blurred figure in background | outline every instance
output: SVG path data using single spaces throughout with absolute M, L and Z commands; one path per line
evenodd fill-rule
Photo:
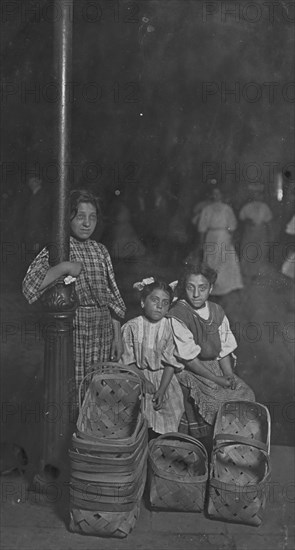
M 191 221 L 192 239 L 192 246 L 189 254 L 185 260 L 185 264 L 190 264 L 195 262 L 199 260 L 202 256 L 202 250 L 201 235 L 198 230 L 198 226 L 201 214 L 204 208 L 211 203 L 211 197 L 213 186 L 217 183 L 216 179 L 212 179 L 207 182 L 206 190 L 201 193 L 198 199 L 193 208 Z
M 200 236 L 200 241 L 203 251 L 203 260 L 213 269 L 217 271 L 218 275 L 212 294 L 219 296 L 226 295 L 232 291 L 242 289 L 243 285 L 238 258 L 232 240 L 232 235 L 237 227 L 237 221 L 234 213 L 231 207 L 223 201 L 221 189 L 217 186 L 212 189 L 211 198 L 211 202 L 203 208 L 199 218 L 198 229 Z
M 110 219 L 110 224 L 105 233 L 103 238 L 109 249 L 112 260 L 135 261 L 145 256 L 146 251 L 144 245 L 138 237 L 131 221 L 130 211 L 124 201 L 120 198 L 116 197 L 110 209 L 111 214 Z
M 287 235 L 293 236 L 293 242 L 290 242 L 287 247 L 287 257 L 283 263 L 281 271 L 286 276 L 292 279 L 295 279 L 295 214 L 292 218 L 287 225 L 286 230 Z
M 269 206 L 263 200 L 263 196 L 262 192 L 259 188 L 252 191 L 249 201 L 244 205 L 240 211 L 239 216 L 240 221 L 243 222 L 243 226 L 242 236 L 240 244 L 240 256 L 242 275 L 245 280 L 250 280 L 262 273 L 262 269 L 271 262 L 270 253 L 270 245 L 273 238 L 271 223 L 273 216 Z

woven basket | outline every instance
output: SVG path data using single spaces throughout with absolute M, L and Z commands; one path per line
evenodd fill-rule
M 69 527 L 70 531 L 87 535 L 104 537 L 125 538 L 133 529 L 139 515 L 140 507 L 140 503 L 137 503 L 132 510 L 125 512 L 111 512 L 97 511 L 95 512 L 76 508 L 72 508 L 70 512 L 70 523 Z
M 144 400 L 143 385 L 142 379 L 130 369 L 115 363 L 102 363 L 94 366 L 95 371 L 86 375 L 79 387 L 79 414 L 77 424 L 77 437 L 95 441 L 98 439 L 119 440 L 136 438 L 142 424 Z M 85 392 L 85 396 L 82 404 L 82 396 Z M 88 390 L 84 391 L 88 384 Z
M 123 500 L 117 492 L 108 499 L 104 495 L 102 499 L 96 494 L 89 498 L 81 500 L 75 494 L 71 494 L 70 513 L 70 521 L 69 530 L 75 532 L 87 535 L 105 537 L 124 538 L 131 532 L 135 525 L 140 511 L 140 504 L 145 485 L 147 468 L 145 466 L 141 472 L 140 482 L 136 487 L 136 491 Z M 134 485 L 132 484 L 131 491 Z
M 213 448 L 211 463 L 209 486 L 208 513 L 210 517 L 234 522 L 257 526 L 261 524 L 266 501 L 266 489 L 270 479 L 271 468 L 269 459 L 270 441 L 270 416 L 267 408 L 257 403 L 240 401 L 226 403 L 219 408 L 215 424 Z
M 71 466 L 70 491 L 70 531 L 99 536 L 122 538 L 127 536 L 135 525 L 139 512 L 140 504 L 146 480 L 147 468 L 147 441 L 148 435 L 147 422 L 144 416 L 144 384 L 138 375 L 131 370 L 118 364 L 107 363 L 96 366 L 95 372 L 88 374 L 81 383 L 79 390 L 79 415 L 77 423 L 77 431 L 72 438 L 72 447 L 69 451 Z M 82 404 L 82 397 L 85 393 L 85 397 Z
M 201 512 L 204 508 L 204 503 L 208 473 L 207 453 L 202 443 L 192 437 L 177 433 L 168 433 L 160 436 L 149 443 L 149 467 L 148 471 L 149 483 L 150 503 L 152 508 L 167 510 L 175 510 L 193 512 Z

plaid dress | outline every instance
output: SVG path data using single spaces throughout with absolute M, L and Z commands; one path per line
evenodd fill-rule
M 75 283 L 75 287 L 79 303 L 75 316 L 73 338 L 76 383 L 78 387 L 85 374 L 91 370 L 93 363 L 109 360 L 113 334 L 111 311 L 120 318 L 124 318 L 126 308 L 116 284 L 110 256 L 105 246 L 90 239 L 82 242 L 70 237 L 70 261 L 82 263 L 83 267 Z M 27 272 L 22 285 L 24 295 L 30 304 L 36 301 L 48 287 L 40 291 L 40 286 L 49 268 L 49 253 L 45 247 L 33 261 Z
M 168 319 L 164 318 L 154 324 L 143 316 L 139 316 L 127 322 L 122 328 L 122 335 L 124 347 L 124 351 L 121 360 L 126 365 L 136 364 L 137 368 L 142 370 L 145 377 L 154 384 L 155 388 L 159 388 L 165 365 L 169 365 L 175 367 L 175 371 L 182 370 L 183 366 L 174 357 L 174 345 L 171 330 Z M 166 391 L 163 406 L 160 410 L 155 411 L 152 403 L 153 394 L 146 394 L 146 405 L 145 414 L 148 420 L 148 424 L 155 432 L 163 434 L 170 432 L 177 432 L 180 421 L 184 411 L 182 391 L 178 381 L 174 373 Z

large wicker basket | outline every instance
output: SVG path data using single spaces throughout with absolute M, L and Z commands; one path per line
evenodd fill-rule
M 168 433 L 160 436 L 150 442 L 149 447 L 148 475 L 149 483 L 149 495 L 151 507 L 164 510 L 174 510 L 192 512 L 199 512 L 203 510 L 208 476 L 208 460 L 206 450 L 202 443 L 192 437 L 177 433 Z
M 268 409 L 261 404 L 243 401 L 223 403 L 218 412 L 215 425 L 212 457 L 210 471 L 208 509 L 209 516 L 213 518 L 256 526 L 261 524 L 267 496 L 267 484 L 269 483 L 271 470 L 269 457 L 270 445 L 270 417 Z
M 87 375 L 80 385 L 79 398 L 79 414 L 76 433 L 72 436 L 72 447 L 69 452 L 71 464 L 70 493 L 70 531 L 94 536 L 123 538 L 129 534 L 135 525 L 139 513 L 140 503 L 145 485 L 147 468 L 147 422 L 143 415 L 144 399 L 143 383 L 137 374 L 120 365 L 107 363 L 97 368 L 95 372 Z M 85 397 L 82 404 L 82 396 L 85 392 Z
M 121 365 L 112 363 L 106 363 L 96 366 L 95 371 L 86 375 L 79 388 L 79 414 L 77 424 L 77 435 L 88 440 L 107 439 L 115 439 L 117 444 L 119 439 L 135 438 L 142 423 L 144 402 L 144 391 L 142 379 L 133 371 Z M 86 395 L 82 404 L 82 394 Z

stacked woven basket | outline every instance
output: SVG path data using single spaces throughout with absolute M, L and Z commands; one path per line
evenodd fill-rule
M 243 401 L 227 402 L 220 407 L 217 415 L 214 432 L 214 443 L 212 455 L 209 488 L 208 514 L 211 518 L 257 526 L 261 524 L 267 496 L 267 486 L 270 480 L 271 471 L 269 454 L 270 450 L 270 417 L 268 409 L 264 406 L 258 403 Z
M 140 503 L 146 481 L 147 461 L 147 424 L 143 414 L 143 391 L 141 379 L 132 371 L 112 363 L 106 363 L 97 367 L 94 374 L 86 376 L 80 387 L 79 397 L 80 407 L 76 433 L 72 436 L 72 448 L 69 452 L 71 464 L 70 493 L 70 530 L 84 534 L 122 538 L 128 535 L 133 528 L 139 515 Z M 82 404 L 82 395 L 86 385 L 85 397 Z

